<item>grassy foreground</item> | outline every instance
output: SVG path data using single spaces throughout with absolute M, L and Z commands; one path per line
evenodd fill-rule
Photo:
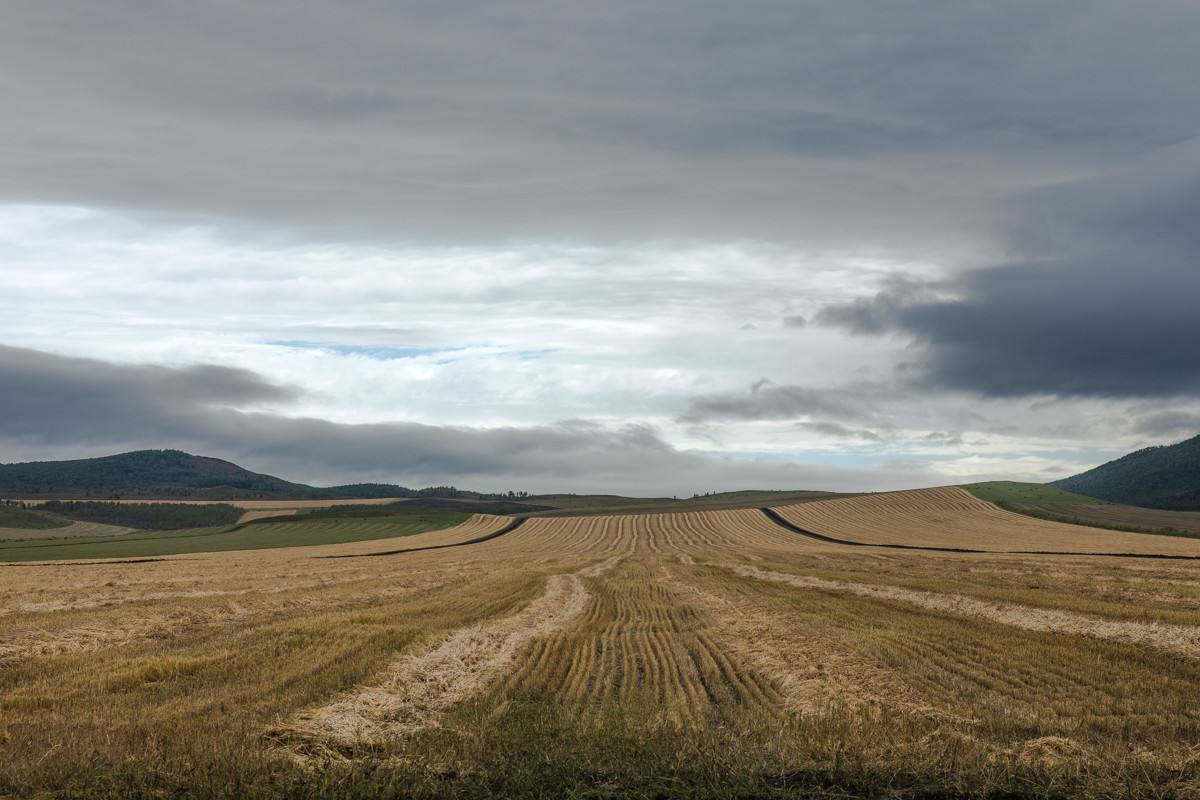
M 439 725 L 386 741 L 331 746 L 293 741 L 284 722 L 295 712 L 372 679 L 394 653 L 448 631 L 514 613 L 540 592 L 546 575 L 536 570 L 468 568 L 466 577 L 412 597 L 359 596 L 363 584 L 328 590 L 301 615 L 258 609 L 232 627 L 199 623 L 113 649 L 41 654 L 0 671 L 0 793 L 17 796 L 198 798 L 725 797 L 1193 797 L 1199 766 L 1185 761 L 1200 732 L 1188 695 L 1200 679 L 1200 666 L 1125 645 L 1032 633 L 913 610 L 902 604 L 802 590 L 740 577 L 716 567 L 670 567 L 652 556 L 635 556 L 591 584 L 592 600 L 579 626 L 539 641 L 511 675 L 451 709 Z M 810 641 L 825 654 L 813 663 L 793 662 L 819 684 L 807 708 L 789 710 L 789 691 L 756 668 L 721 619 L 728 607 L 749 625 L 787 619 L 795 642 Z M 1140 747 L 1183 752 L 1183 761 L 1151 761 L 1135 756 Z M 873 572 L 870 562 L 843 562 L 843 570 Z M 1082 662 L 1091 665 L 1079 679 L 1067 678 Z

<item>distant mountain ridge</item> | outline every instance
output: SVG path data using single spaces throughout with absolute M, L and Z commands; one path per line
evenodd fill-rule
M 322 488 L 287 481 L 274 476 L 253 472 L 221 459 L 193 455 L 177 450 L 144 450 L 116 455 L 88 459 L 0 464 L 0 492 L 12 496 L 65 497 L 83 494 L 100 499 L 116 496 L 126 499 L 172 499 L 321 498 L 405 497 L 412 494 L 411 490 L 391 484 L 359 484 Z
M 1145 448 L 1085 472 L 1050 484 L 1069 491 L 1112 502 L 1166 510 L 1200 510 L 1200 435 L 1176 444 Z

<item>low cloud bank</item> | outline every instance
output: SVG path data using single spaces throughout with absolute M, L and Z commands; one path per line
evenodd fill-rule
M 296 396 L 295 390 L 270 384 L 251 372 L 213 366 L 173 367 L 115 364 L 0 346 L 0 460 L 11 461 L 85 457 L 143 448 L 175 448 L 232 460 L 252 469 L 316 484 L 379 480 L 417 486 L 449 483 L 484 490 L 607 492 L 640 495 L 680 495 L 751 487 L 878 490 L 937 484 L 940 479 L 922 463 L 900 463 L 867 470 L 776 460 L 728 457 L 679 451 L 646 426 L 632 425 L 611 428 L 584 421 L 565 421 L 542 426 L 483 428 L 426 425 L 417 423 L 341 424 L 319 419 L 289 417 L 263 406 L 283 404 Z

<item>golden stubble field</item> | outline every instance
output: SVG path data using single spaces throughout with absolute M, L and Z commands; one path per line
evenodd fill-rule
M 1200 541 L 1080 528 L 1009 514 L 952 488 L 816 502 L 776 510 L 809 532 L 872 546 L 836 544 L 802 536 L 753 509 L 655 515 L 531 519 L 502 536 L 476 544 L 415 552 L 390 551 L 469 541 L 508 526 L 508 518 L 477 516 L 461 527 L 399 539 L 330 546 L 176 556 L 127 563 L 93 562 L 0 565 L 0 795 L 125 796 L 591 796 L 1200 796 L 1200 560 L 1129 557 L 1113 553 L 1200 557 Z M 886 549 L 885 544 L 988 550 L 974 553 Z

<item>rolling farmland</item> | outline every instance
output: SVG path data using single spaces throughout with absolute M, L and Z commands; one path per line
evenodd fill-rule
M 110 535 L 75 538 L 26 536 L 24 541 L 0 541 L 0 562 L 34 561 L 53 559 L 146 558 L 193 553 L 290 547 L 387 539 L 447 529 L 462 521 L 448 537 L 467 535 L 492 517 L 454 512 L 434 513 L 380 518 L 302 519 L 281 522 L 274 520 L 214 528 L 197 528 L 172 531 L 149 531 L 131 532 L 127 529 L 113 529 Z
M 29 561 L 0 567 L 0 795 L 386 796 L 540 795 L 747 796 L 1200 796 L 1200 541 L 1070 526 L 1005 512 L 958 489 L 945 488 L 825 500 L 775 509 L 779 521 L 754 508 L 607 516 L 508 518 L 476 515 L 460 526 L 392 539 L 213 553 L 176 553 L 142 561 Z M 277 521 L 266 528 L 319 524 Z
M 1002 552 L 1032 552 L 1095 553 L 1187 556 L 1197 554 L 1196 544 L 1180 540 L 1175 543 L 1168 537 L 1139 538 L 1123 532 L 1081 527 L 1026 517 L 1003 510 L 955 486 L 936 489 L 889 493 L 781 508 L 777 512 L 788 521 L 811 532 L 857 544 L 900 545 L 934 548 L 950 548 Z

